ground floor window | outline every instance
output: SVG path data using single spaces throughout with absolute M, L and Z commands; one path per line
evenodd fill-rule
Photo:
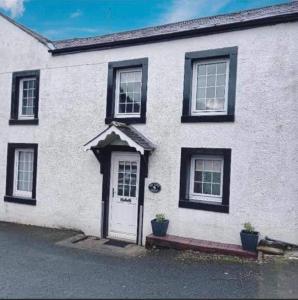
M 12 202 L 35 205 L 36 203 L 36 183 L 37 161 L 37 144 L 22 144 L 8 143 L 7 166 L 6 193 L 4 200 L 7 202 Z
M 189 148 L 182 148 L 181 153 L 180 189 L 180 194 L 179 207 L 198 209 L 229 213 L 229 195 L 230 175 L 231 149 L 227 149 Z

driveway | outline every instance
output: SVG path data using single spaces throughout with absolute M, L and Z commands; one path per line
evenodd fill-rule
M 125 257 L 96 253 L 89 251 L 59 246 L 55 243 L 68 238 L 77 233 L 69 231 L 48 229 L 4 223 L 0 223 L 0 298 L 166 298 L 293 298 L 298 298 L 298 261 L 278 262 L 271 262 L 260 265 L 254 262 L 237 262 L 228 260 L 210 261 L 195 259 L 185 253 L 169 250 L 151 251 L 139 257 Z

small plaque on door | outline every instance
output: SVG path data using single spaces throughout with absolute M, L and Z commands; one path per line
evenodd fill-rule
M 161 185 L 159 183 L 153 182 L 154 183 L 150 183 L 148 187 L 149 189 L 152 193 L 156 193 L 160 192 L 161 188 Z

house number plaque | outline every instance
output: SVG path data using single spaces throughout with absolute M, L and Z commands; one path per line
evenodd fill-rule
M 160 192 L 161 188 L 161 185 L 159 183 L 153 182 L 154 183 L 150 183 L 148 187 L 149 189 L 152 193 L 156 193 Z

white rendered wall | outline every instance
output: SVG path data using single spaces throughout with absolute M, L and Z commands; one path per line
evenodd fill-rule
M 105 127 L 106 94 L 108 62 L 146 57 L 149 58 L 147 110 L 147 123 L 134 126 L 153 142 L 158 147 L 149 159 L 149 174 L 146 180 L 144 207 L 144 237 L 151 232 L 150 221 L 156 214 L 163 211 L 170 220 L 169 234 L 223 242 L 240 243 L 239 232 L 244 222 L 249 221 L 263 234 L 275 238 L 297 243 L 298 185 L 298 158 L 296 154 L 298 149 L 298 42 L 295 38 L 298 33 L 298 23 L 290 23 L 247 30 L 153 44 L 51 57 L 45 47 L 0 17 L 0 150 L 2 154 L 0 161 L 0 191 L 5 192 L 7 142 L 39 143 L 37 179 L 37 207 L 0 202 L 0 220 L 47 226 L 82 229 L 86 234 L 100 236 L 100 229 L 102 177 L 99 164 L 91 152 L 83 153 L 81 146 Z M 184 52 L 213 49 L 238 46 L 238 60 L 235 123 L 181 123 L 184 68 Z M 229 214 L 178 208 L 181 147 L 231 148 L 232 152 Z M 40 124 L 36 126 L 9 126 L 11 83 L 11 71 L 41 69 L 39 109 Z M 155 195 L 146 188 L 151 181 L 160 182 L 163 191 Z

